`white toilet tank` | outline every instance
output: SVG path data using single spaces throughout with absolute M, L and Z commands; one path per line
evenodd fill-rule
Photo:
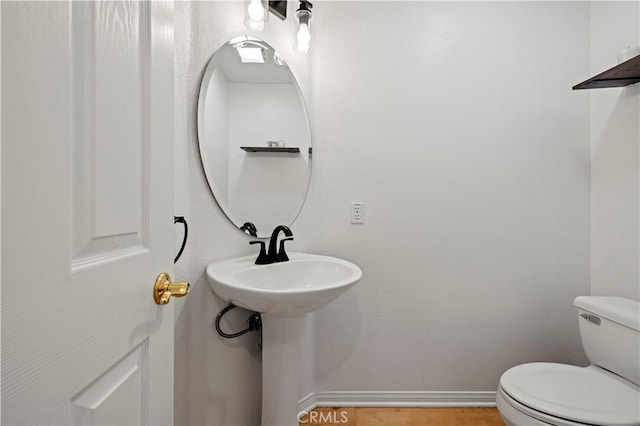
M 579 328 L 584 350 L 591 363 L 614 373 L 640 386 L 640 302 L 620 297 L 590 296 L 579 296 L 574 301 L 574 305 L 579 308 Z

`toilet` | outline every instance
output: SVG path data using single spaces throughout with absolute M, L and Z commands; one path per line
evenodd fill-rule
M 507 426 L 551 425 L 628 426 L 640 426 L 640 302 L 618 297 L 590 296 L 580 296 L 573 301 L 579 312 L 579 328 L 583 347 L 591 365 L 584 367 L 544 362 L 519 365 L 507 370 L 501 377 L 496 397 L 497 407 Z

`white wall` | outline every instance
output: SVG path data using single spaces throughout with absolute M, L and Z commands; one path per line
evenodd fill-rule
M 593 294 L 621 296 L 640 300 L 640 152 L 639 148 L 640 134 L 640 84 L 626 87 L 596 90 L 591 90 L 591 169 L 591 211 L 592 216 L 591 289 Z M 627 47 L 640 47 L 640 2 L 594 2 L 591 6 L 591 74 L 597 74 L 617 64 L 616 55 Z
M 308 57 L 292 53 L 293 19 L 283 23 L 272 17 L 269 32 L 261 36 L 283 53 L 310 101 L 314 149 L 313 177 L 308 201 L 293 228 L 296 239 L 291 249 L 329 254 L 355 261 L 364 271 L 364 279 L 349 292 L 314 315 L 309 328 L 301 392 L 353 390 L 452 391 L 495 390 L 500 373 L 512 365 L 533 360 L 584 363 L 572 301 L 576 295 L 589 293 L 589 95 L 569 90 L 589 73 L 589 5 L 585 3 L 331 2 L 314 3 L 314 52 Z M 184 256 L 176 266 L 176 275 L 193 283 L 191 295 L 177 303 L 176 342 L 176 424 L 243 425 L 260 422 L 260 357 L 254 334 L 227 342 L 216 335 L 211 323 L 224 304 L 211 294 L 204 277 L 204 267 L 210 261 L 253 252 L 242 235 L 228 222 L 209 193 L 198 156 L 195 119 L 199 81 L 210 54 L 230 38 L 244 33 L 242 2 L 176 2 L 177 77 L 176 213 L 188 217 L 191 237 Z M 365 225 L 348 224 L 349 201 L 365 201 Z M 245 313 L 225 327 L 244 325 Z
M 314 378 L 302 391 L 495 391 L 501 372 L 516 364 L 529 361 L 585 362 L 579 339 L 573 297 L 589 293 L 589 94 L 571 92 L 571 88 L 589 73 L 589 4 L 572 2 L 491 3 L 427 2 L 323 2 L 314 6 L 315 40 L 312 69 L 312 115 L 314 134 L 314 177 L 310 198 L 296 227 L 305 231 L 314 251 L 351 259 L 364 270 L 364 279 L 349 292 L 313 316 Z M 365 202 L 365 225 L 348 224 L 348 202 Z
M 254 425 L 260 423 L 261 385 L 261 355 L 257 347 L 257 333 L 252 333 L 229 341 L 218 336 L 213 325 L 216 315 L 226 304 L 212 294 L 205 279 L 204 272 L 206 264 L 212 261 L 255 252 L 256 246 L 249 247 L 248 239 L 230 223 L 218 207 L 210 192 L 202 169 L 197 145 L 196 114 L 200 82 L 209 59 L 214 52 L 232 37 L 245 34 L 261 37 L 280 51 L 297 78 L 304 93 L 308 93 L 307 64 L 310 58 L 293 53 L 294 22 L 290 19 L 283 23 L 273 16 L 268 30 L 264 33 L 253 33 L 244 28 L 244 2 L 179 2 L 175 2 L 176 77 L 176 204 L 175 213 L 186 217 L 189 224 L 189 241 L 182 257 L 176 265 L 175 275 L 192 284 L 189 297 L 176 301 L 175 372 L 175 423 L 179 425 L 206 425 L 217 426 Z M 231 311 L 221 325 L 228 331 L 237 330 L 246 325 L 247 312 Z M 304 239 L 296 239 L 292 248 L 304 249 Z M 295 13 L 295 5 L 290 1 L 289 15 Z M 176 226 L 176 236 L 181 239 L 182 231 Z

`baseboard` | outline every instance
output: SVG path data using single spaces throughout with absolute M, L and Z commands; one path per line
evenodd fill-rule
M 305 413 L 309 412 L 314 409 L 318 406 L 316 402 L 316 393 L 311 393 L 306 396 L 298 401 L 298 412 L 301 413 Z
M 307 412 L 317 407 L 445 407 L 496 407 L 496 391 L 477 391 L 469 392 L 447 391 L 440 392 L 420 391 L 393 391 L 389 392 L 379 391 L 331 391 L 312 393 L 301 399 L 298 404 L 299 410 Z

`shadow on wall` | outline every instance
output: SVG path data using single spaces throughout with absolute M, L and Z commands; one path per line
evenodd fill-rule
M 609 115 L 606 120 L 606 124 L 600 136 L 617 134 L 621 129 L 628 128 L 634 121 L 638 123 L 638 118 L 637 114 L 638 108 L 635 104 L 640 96 L 640 83 L 627 87 L 620 91 L 619 95 L 612 108 Z M 598 145 L 591 148 L 595 149 L 592 153 L 593 158 L 596 159 L 601 156 L 611 155 L 610 150 L 615 154 L 615 148 L 624 149 L 626 144 L 631 148 L 639 142 L 631 138 L 620 138 L 608 137 L 606 140 L 606 145 Z M 623 168 L 619 168 L 625 164 L 617 164 L 615 171 L 616 174 L 628 172 Z M 636 164 L 637 160 L 634 158 L 630 158 L 634 163 L 626 163 L 630 166 Z M 637 173 L 634 169 L 629 172 Z M 607 92 L 603 94 L 609 95 Z
M 192 286 L 190 293 L 176 321 L 175 334 L 175 423 L 193 425 L 243 425 L 260 423 L 261 403 L 261 352 L 258 347 L 259 333 L 249 333 L 234 339 L 225 339 L 217 334 L 214 323 L 218 312 L 225 307 L 226 303 L 214 296 L 203 273 Z M 221 324 L 222 329 L 229 331 L 244 328 L 249 312 L 243 309 L 236 309 L 226 314 Z M 243 410 L 227 409 L 229 401 L 242 401 Z
M 340 296 L 340 304 L 332 307 L 332 309 L 322 309 L 311 314 L 314 319 L 309 322 L 313 325 L 312 334 L 313 341 L 323 341 L 323 346 L 314 348 L 314 357 L 328 360 L 322 365 L 331 366 L 330 368 L 315 368 L 314 375 L 317 383 L 318 378 L 341 374 L 339 366 L 346 365 L 348 360 L 354 356 L 362 334 L 362 314 L 360 310 L 357 296 L 358 292 L 355 287 Z M 362 281 L 355 286 L 363 286 L 366 284 Z
M 593 130 L 591 146 L 591 220 L 592 230 L 591 253 L 592 257 L 591 272 L 592 294 L 605 295 L 618 295 L 633 299 L 638 297 L 640 275 L 638 267 L 639 194 L 639 152 L 638 141 L 640 139 L 639 108 L 640 84 L 623 88 L 619 93 L 594 91 L 591 98 L 593 114 L 591 122 Z

